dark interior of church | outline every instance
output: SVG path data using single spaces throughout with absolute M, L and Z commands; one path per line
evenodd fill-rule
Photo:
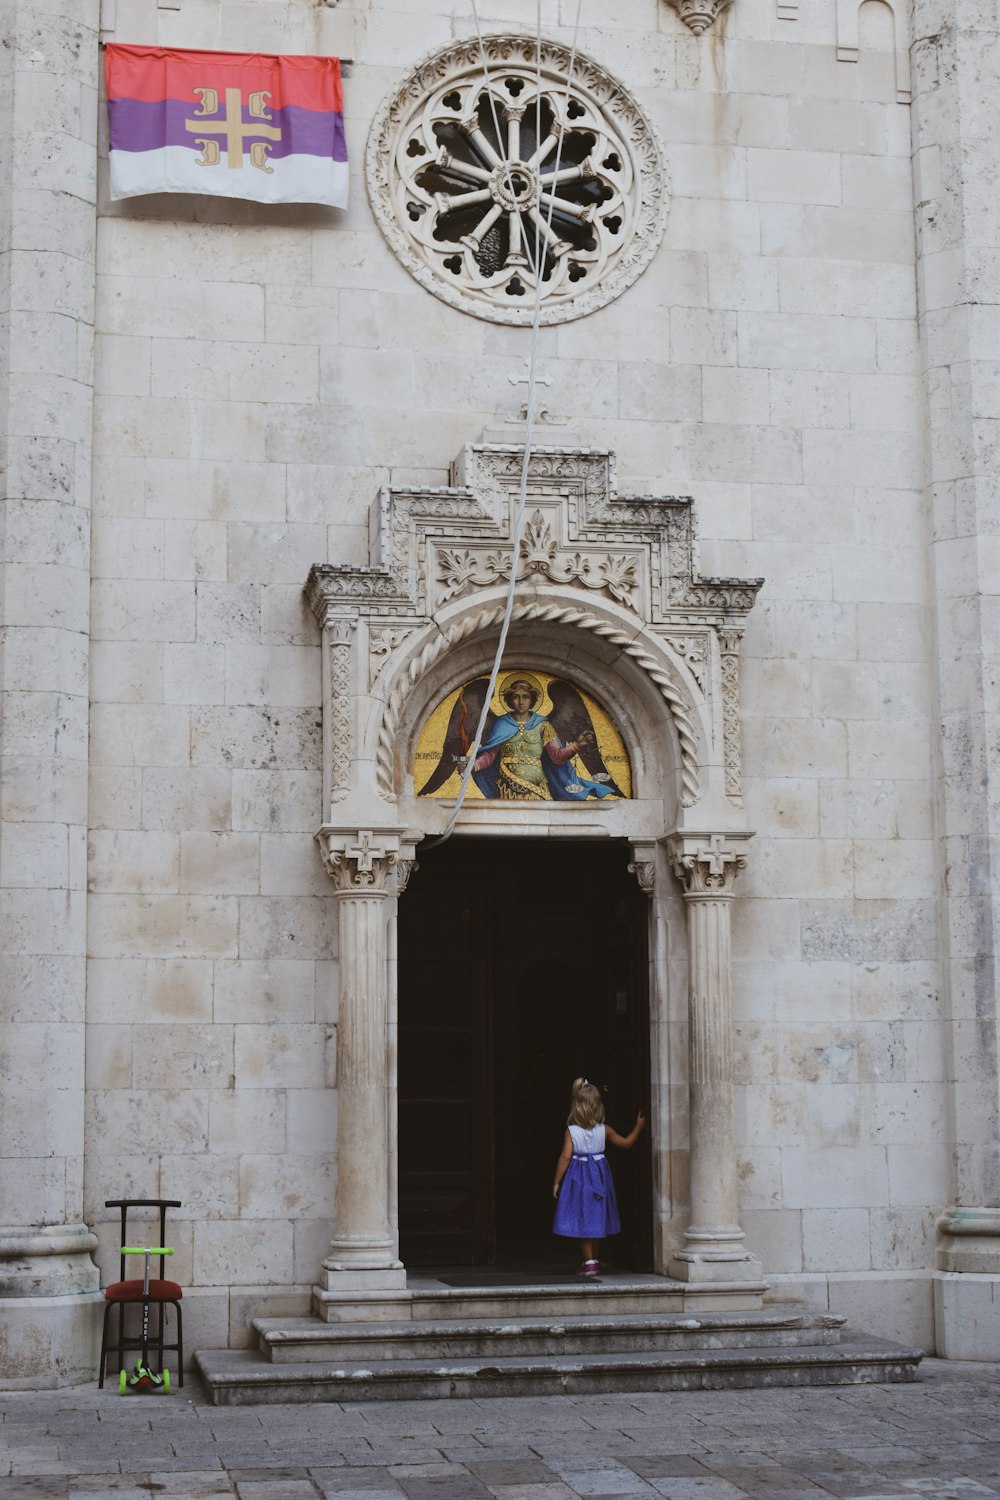
M 575 1267 L 578 1247 L 551 1234 L 553 1168 L 563 1141 L 572 1079 L 585 1075 L 603 1089 L 608 1123 L 624 1134 L 649 1102 L 649 1037 L 646 899 L 628 868 L 630 848 L 622 841 L 455 838 L 421 855 L 399 907 L 399 1170 L 401 1257 L 409 1267 L 492 1267 L 498 1273 Z M 609 1151 L 622 1219 L 622 1233 L 603 1245 L 602 1259 L 623 1270 L 649 1270 L 652 1256 L 650 1143 L 648 1130 L 631 1152 Z

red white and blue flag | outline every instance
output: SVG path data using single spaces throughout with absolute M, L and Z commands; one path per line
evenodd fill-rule
M 268 202 L 313 202 L 347 208 L 348 178 L 339 59 L 326 57 L 195 51 L 162 47 L 107 44 L 106 71 L 110 135 L 111 198 L 116 199 L 161 192 L 203 193 Z

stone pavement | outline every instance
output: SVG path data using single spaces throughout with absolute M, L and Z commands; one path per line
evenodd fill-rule
M 832 1495 L 842 1500 L 965 1500 L 1000 1496 L 1000 1366 L 927 1361 L 916 1385 L 568 1397 L 215 1408 L 207 1404 L 196 1383 L 169 1396 L 118 1396 L 116 1389 L 0 1394 L 0 1500 L 48 1496 L 64 1500 L 211 1500 L 222 1495 L 247 1500 L 467 1500 L 640 1500 L 821 1500 Z

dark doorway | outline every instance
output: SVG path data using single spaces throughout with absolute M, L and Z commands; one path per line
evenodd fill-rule
M 492 1265 L 541 1269 L 573 1262 L 576 1246 L 551 1236 L 553 1168 L 563 1140 L 571 1081 L 582 1074 L 603 1088 L 609 1123 L 624 1134 L 649 1102 L 649 1028 L 646 936 L 647 900 L 628 871 L 629 847 L 626 843 L 457 838 L 422 854 L 399 908 L 399 1186 L 401 1257 L 410 1266 Z M 604 1257 L 624 1269 L 649 1270 L 652 1252 L 649 1131 L 632 1152 L 610 1152 L 624 1231 L 604 1246 Z

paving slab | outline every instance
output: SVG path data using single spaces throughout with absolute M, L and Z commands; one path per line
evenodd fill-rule
M 499 1398 L 221 1408 L 212 1406 L 195 1382 L 169 1397 L 122 1397 L 108 1390 L 0 1393 L 0 1500 L 153 1500 L 513 1500 L 841 1500 L 1000 1500 L 1000 1366 L 927 1361 L 911 1385 Z

